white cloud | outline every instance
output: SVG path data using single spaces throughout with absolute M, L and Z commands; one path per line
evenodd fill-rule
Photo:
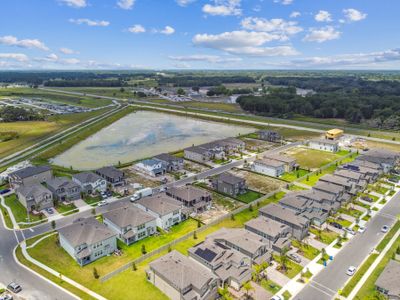
M 176 3 L 180 6 L 184 7 L 196 1 L 197 0 L 176 0 Z
M 327 27 L 319 28 L 311 28 L 308 33 L 303 40 L 305 41 L 322 43 L 323 42 L 340 38 L 341 32 L 337 31 L 333 26 L 325 26 Z
M 194 36 L 193 41 L 194 45 L 209 48 L 221 50 L 233 54 L 239 54 L 250 56 L 278 56 L 297 55 L 298 53 L 296 50 L 289 46 L 267 47 L 260 47 L 264 44 L 268 42 L 281 39 L 281 35 L 266 32 L 246 31 L 235 31 L 231 32 L 225 32 L 217 35 L 207 34 L 198 34 Z
M 14 60 L 20 62 L 24 62 L 28 61 L 28 59 L 27 55 L 19 53 L 0 53 L 0 59 Z
M 134 26 L 128 28 L 128 31 L 132 33 L 142 33 L 146 32 L 146 30 L 143 26 L 139 24 L 137 24 L 133 25 Z
M 69 22 L 73 23 L 78 25 L 85 24 L 89 26 L 96 26 L 105 27 L 110 25 L 110 22 L 108 21 L 100 20 L 102 21 L 88 19 L 86 18 L 82 18 L 78 19 L 69 19 Z
M 331 22 L 332 20 L 331 15 L 328 11 L 322 10 L 320 10 L 315 16 L 315 20 L 318 22 Z
M 367 14 L 365 13 L 363 13 L 355 9 L 351 8 L 347 9 L 344 9 L 343 12 L 347 21 L 350 22 L 355 22 L 360 21 L 366 18 L 367 16 Z
M 117 0 L 117 5 L 121 8 L 127 10 L 128 10 L 132 9 L 135 3 L 135 0 L 119 0 L 118 2 Z
M 79 54 L 79 52 L 73 50 L 68 48 L 63 47 L 58 50 L 64 54 L 68 55 L 75 54 Z
M 293 11 L 290 15 L 290 18 L 296 18 L 302 15 L 301 14 L 301 13 L 297 11 Z
M 2 36 L 4 37 L 0 37 L 0 44 L 6 45 L 9 46 L 15 46 L 25 48 L 35 48 L 41 50 L 48 51 L 49 49 L 44 43 L 37 39 L 23 39 L 19 40 L 19 39 L 13 36 Z
M 165 28 L 159 31 L 159 33 L 167 35 L 173 35 L 171 34 L 175 33 L 175 29 L 173 27 L 169 26 L 165 26 Z
M 68 65 L 76 65 L 80 63 L 80 60 L 76 58 L 61 58 L 57 55 L 53 53 L 52 53 L 44 57 L 39 57 L 34 59 L 35 61 L 40 62 L 45 62 L 53 64 Z
M 209 55 L 197 54 L 199 55 L 178 56 L 169 56 L 169 59 L 181 62 L 199 62 L 218 63 L 222 64 L 225 63 L 229 63 L 242 61 L 242 59 L 238 57 L 223 57 L 215 55 Z
M 62 3 L 68 6 L 76 8 L 83 8 L 87 6 L 87 4 L 86 0 L 58 0 Z
M 293 0 L 274 0 L 274 3 L 278 3 L 284 5 L 289 5 L 293 3 Z
M 241 5 L 241 0 L 213 0 L 213 4 L 207 4 L 203 6 L 202 11 L 206 14 L 208 14 L 214 16 L 230 16 L 232 15 L 237 16 L 242 14 L 242 11 L 240 7 Z
M 263 18 L 249 17 L 241 20 L 241 25 L 244 29 L 265 32 L 269 32 L 281 36 L 279 40 L 287 40 L 289 36 L 296 34 L 304 30 L 301 27 L 297 26 L 297 22 L 291 21 L 286 21 L 282 19 L 274 19 L 268 20 Z

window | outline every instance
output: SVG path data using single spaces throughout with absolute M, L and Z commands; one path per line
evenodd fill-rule
M 142 233 L 141 231 L 138 235 L 138 239 L 140 239 L 146 236 L 146 232 L 144 230 Z
M 142 230 L 145 229 L 145 224 L 142 224 L 137 227 L 138 230 Z

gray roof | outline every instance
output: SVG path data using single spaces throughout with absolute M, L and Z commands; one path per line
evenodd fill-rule
M 269 236 L 274 237 L 278 236 L 278 235 L 289 228 L 288 226 L 277 221 L 264 217 L 260 216 L 245 223 L 245 226 L 251 227 Z
M 320 202 L 324 200 L 330 201 L 334 201 L 336 198 L 336 196 L 321 190 L 311 189 L 312 190 L 302 191 L 298 193 L 298 197 L 302 197 Z
M 180 158 L 179 158 L 167 153 L 164 153 L 154 156 L 154 158 L 162 161 L 170 163 L 171 162 L 177 161 L 181 161 L 184 159 Z
M 216 278 L 211 272 L 200 264 L 192 260 L 175 250 L 174 250 L 169 253 L 157 259 L 149 264 L 150 268 L 151 269 L 158 274 L 171 285 L 175 288 L 181 291 L 189 287 L 193 287 L 197 290 L 200 290 L 212 280 Z
M 52 188 L 56 190 L 57 189 L 61 187 L 68 188 L 75 187 L 79 187 L 79 185 L 70 179 L 66 177 L 55 177 L 47 182 L 47 186 Z
M 198 146 L 192 146 L 194 147 L 190 147 L 183 150 L 187 151 L 192 152 L 203 155 L 203 154 L 207 154 L 209 151 L 208 149 Z
M 349 170 L 342 169 L 340 170 L 336 170 L 334 173 L 334 175 L 340 176 L 345 178 L 349 178 L 357 181 L 361 179 L 362 175 L 359 173 Z
M 112 166 L 107 166 L 96 170 L 96 172 L 104 175 L 111 178 L 122 177 L 124 173 L 118 169 Z
M 21 169 L 10 174 L 10 175 L 15 176 L 16 176 L 22 179 L 46 172 L 52 169 L 50 168 L 52 167 L 45 165 L 43 166 L 32 166 Z
M 291 224 L 297 225 L 302 227 L 308 225 L 308 220 L 305 218 L 301 216 L 297 215 L 291 210 L 274 203 L 272 203 L 259 209 L 259 213 L 272 216 L 277 219 L 283 220 Z
M 338 145 L 338 141 L 326 139 L 313 139 L 309 141 L 312 142 L 322 144 L 337 145 Z
M 234 175 L 233 174 L 228 172 L 225 172 L 217 176 L 217 179 L 220 181 L 230 184 L 237 184 L 245 181 L 245 179 L 241 177 Z
M 92 183 L 98 181 L 96 180 L 100 180 L 104 179 L 100 176 L 92 172 L 81 172 L 83 173 L 74 174 L 71 176 L 80 182 L 81 183 Z
M 300 210 L 304 210 L 310 207 L 311 207 L 313 201 L 301 197 L 297 197 L 297 195 L 296 194 L 292 195 L 291 193 L 283 197 L 279 202 L 279 204 L 288 206 Z
M 394 260 L 390 260 L 378 278 L 375 284 L 375 285 L 388 291 L 389 291 L 389 295 L 393 295 L 400 296 L 400 262 Z
M 284 167 L 285 165 L 285 163 L 281 162 L 276 160 L 263 158 L 264 159 L 254 161 L 255 164 L 259 164 L 270 167 L 276 168 L 280 167 Z
M 345 178 L 337 175 L 327 174 L 325 175 L 324 175 L 318 180 L 320 181 L 324 181 L 330 183 L 331 183 L 342 186 L 350 187 L 354 184 L 351 182 L 350 182 L 348 178 Z
M 47 193 L 51 194 L 51 190 L 50 192 L 47 188 L 40 184 L 34 184 L 30 186 L 22 186 L 17 188 L 16 191 L 16 192 L 21 194 L 22 195 L 26 198 L 28 198 L 32 197 L 36 199 L 38 197 L 39 197 L 45 193 Z
M 154 159 L 146 159 L 141 161 L 138 163 L 142 163 L 144 165 L 149 166 L 153 166 L 157 164 L 161 163 L 160 160 Z
M 131 204 L 130 205 L 113 210 L 103 214 L 103 217 L 121 228 L 129 226 L 136 227 L 140 225 L 145 224 L 156 219 L 156 218 Z
M 297 160 L 295 158 L 287 156 L 274 153 L 270 153 L 272 154 L 266 154 L 265 153 L 264 158 L 269 159 L 275 160 L 289 164 L 289 163 L 293 163 Z
M 203 189 L 189 185 L 188 186 L 174 187 L 169 188 L 167 191 L 168 194 L 175 198 L 179 198 L 186 201 L 191 201 L 196 199 L 200 199 L 202 197 L 209 197 L 211 194 L 207 191 Z
M 161 193 L 154 196 L 146 197 L 142 198 L 135 202 L 136 203 L 140 204 L 148 209 L 153 212 L 159 214 L 157 215 L 163 216 L 173 212 L 182 208 L 182 203 L 170 197 L 163 193 Z
M 95 218 L 88 218 L 86 219 L 81 219 L 75 220 L 72 224 L 59 229 L 58 232 L 74 247 L 84 244 L 91 245 L 117 235 L 103 224 L 98 222 Z
M 315 189 L 322 190 L 331 193 L 338 194 L 344 190 L 344 189 L 342 186 L 331 183 L 320 181 L 318 181 L 316 185 L 312 188 Z

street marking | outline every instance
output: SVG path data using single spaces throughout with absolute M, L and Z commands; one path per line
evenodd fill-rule
M 394 220 L 397 220 L 396 216 L 391 215 L 386 213 L 380 212 L 378 212 L 378 215 Z
M 327 292 L 323 290 L 318 287 L 317 287 L 310 283 L 309 286 L 328 296 L 331 297 L 335 295 L 333 294 L 327 293 Z
M 28 229 L 32 232 L 33 232 L 35 231 L 31 228 Z
M 328 294 L 329 291 L 332 295 L 333 295 L 337 294 L 335 293 L 337 292 L 315 281 L 310 281 L 310 284 L 315 288 L 320 290 L 326 294 Z M 315 285 L 317 286 L 314 286 Z

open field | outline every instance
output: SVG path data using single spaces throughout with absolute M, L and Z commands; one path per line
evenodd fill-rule
M 57 89 L 74 92 L 78 92 L 88 94 L 92 94 L 102 96 L 112 97 L 125 98 L 133 98 L 133 93 L 131 92 L 131 88 L 127 87 L 124 87 L 122 91 L 120 87 L 64 87 L 60 88 L 54 87 L 49 87 L 47 88 L 53 89 Z M 104 100 L 108 101 L 109 100 L 104 99 Z
M 191 101 L 182 103 L 178 103 L 174 102 L 164 99 L 154 99 L 150 101 L 154 103 L 166 104 L 164 103 L 173 104 L 179 106 L 180 106 L 185 109 L 188 108 L 213 110 L 217 110 L 226 112 L 243 113 L 243 111 L 238 104 L 229 103 L 213 102 Z
M 284 182 L 277 179 L 254 173 L 250 171 L 242 170 L 238 170 L 234 172 L 236 173 L 235 174 L 241 177 L 246 179 L 246 182 L 249 188 L 249 189 L 260 192 L 261 193 L 266 194 L 273 191 L 285 186 Z

